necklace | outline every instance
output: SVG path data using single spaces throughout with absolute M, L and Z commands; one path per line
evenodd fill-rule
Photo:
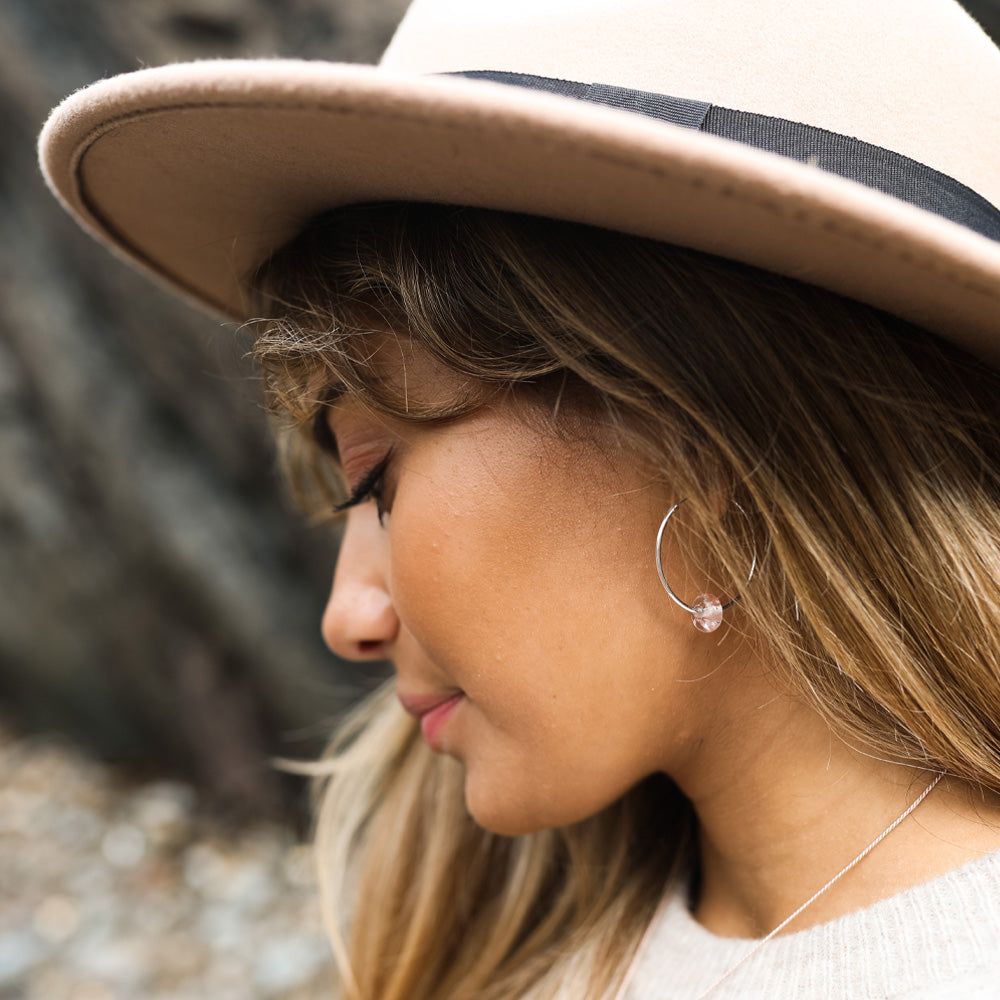
M 694 999 L 703 1000 L 795 919 L 829 889 L 862 861 L 898 826 L 912 814 L 942 779 L 944 773 L 939 773 L 907 808 L 851 861 L 790 915 L 764 937 L 757 941 L 743 956 L 727 969 L 705 990 Z M 639 958 L 655 924 L 664 904 L 660 906 L 647 927 L 621 984 L 613 1000 L 623 1000 L 637 967 Z

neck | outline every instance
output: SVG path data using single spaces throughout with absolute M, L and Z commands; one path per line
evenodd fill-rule
M 701 743 L 696 759 L 673 775 L 694 806 L 699 822 L 700 880 L 694 915 L 707 929 L 724 936 L 761 937 L 772 931 L 894 822 L 934 779 L 935 773 L 880 761 L 833 738 L 826 724 L 808 707 L 772 692 L 769 699 L 757 699 L 750 726 L 744 713 L 737 746 L 722 730 Z M 792 932 L 847 914 L 959 866 L 1000 846 L 1000 804 L 993 798 L 973 797 L 967 787 L 948 777 L 866 857 L 781 932 Z

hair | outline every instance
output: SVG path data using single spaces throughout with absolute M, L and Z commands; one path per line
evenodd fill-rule
M 995 415 L 1000 375 L 952 345 L 898 318 L 813 286 L 695 251 L 606 230 L 490 210 L 418 204 L 379 204 L 341 208 L 322 216 L 268 262 L 258 277 L 265 316 L 256 348 L 271 407 L 285 417 L 288 465 L 301 494 L 315 501 L 334 490 L 329 464 L 314 442 L 330 393 L 348 391 L 379 411 L 410 420 L 445 420 L 473 410 L 494 392 L 508 392 L 535 402 L 557 434 L 571 410 L 612 433 L 682 497 L 727 579 L 745 580 L 748 551 L 758 552 L 757 571 L 740 604 L 741 627 L 764 647 L 776 676 L 815 708 L 843 740 L 881 759 L 948 772 L 980 788 L 1000 792 L 1000 435 Z M 319 766 L 317 839 L 324 901 L 346 1000 L 438 1000 L 608 996 L 614 990 L 665 887 L 690 860 L 691 808 L 665 775 L 652 776 L 603 812 L 571 827 L 506 839 L 479 829 L 465 813 L 460 765 L 429 752 L 415 727 L 384 690 L 355 712 Z M 414 408 L 369 365 L 371 333 L 386 330 L 407 338 L 469 386 L 458 401 Z M 719 513 L 720 494 L 736 500 Z

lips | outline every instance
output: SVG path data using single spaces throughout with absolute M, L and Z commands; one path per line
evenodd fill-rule
M 398 696 L 404 710 L 420 720 L 423 737 L 433 751 L 441 751 L 440 733 L 451 714 L 465 697 L 463 691 L 453 691 L 445 694 L 413 695 L 399 694 Z

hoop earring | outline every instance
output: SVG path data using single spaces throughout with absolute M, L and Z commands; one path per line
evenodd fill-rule
M 672 506 L 663 519 L 657 532 L 655 550 L 655 563 L 659 578 L 667 594 L 674 603 L 691 614 L 693 627 L 706 633 L 715 631 L 721 624 L 724 612 L 733 606 L 740 600 L 742 595 L 738 594 L 726 604 L 722 604 L 716 596 L 711 594 L 701 594 L 691 606 L 679 598 L 667 582 L 662 565 L 661 548 L 665 529 L 671 517 L 686 500 L 685 498 Z M 756 568 L 757 554 L 755 549 L 746 583 L 752 580 Z M 739 504 L 732 501 L 746 519 L 746 512 Z

